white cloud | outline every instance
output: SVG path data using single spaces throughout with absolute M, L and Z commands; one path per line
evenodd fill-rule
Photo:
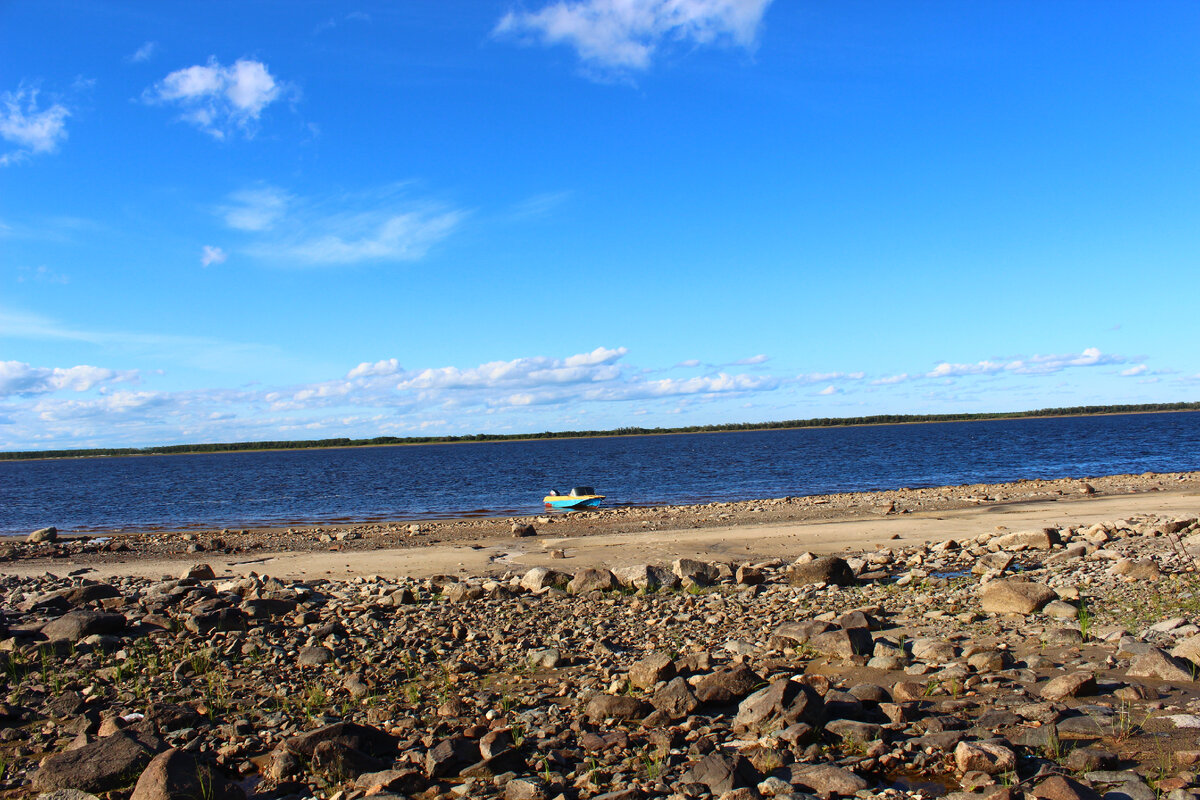
M 397 262 L 421 260 L 431 247 L 449 236 L 467 216 L 467 212 L 430 201 L 409 199 L 406 185 L 401 183 L 374 190 L 315 200 L 297 197 L 275 187 L 257 187 L 236 192 L 216 211 L 230 228 L 259 235 L 244 250 L 252 256 L 284 266 L 331 266 L 370 262 Z
M 1129 377 L 1138 376 L 1144 374 L 1149 370 L 1146 364 L 1139 364 L 1138 365 L 1131 367 L 1120 372 L 1120 376 Z
M 821 373 L 813 373 L 803 374 L 796 376 L 795 381 L 801 384 L 809 384 L 822 383 L 830 381 L 858 381 L 865 378 L 865 373 L 861 372 L 846 373 L 842 372 L 823 372 Z
M 830 385 L 825 388 L 819 391 L 818 394 L 822 396 L 830 396 L 839 393 L 840 390 L 834 385 Z
M 26 363 L 15 361 L 0 361 L 0 397 L 16 395 L 32 395 L 63 391 L 83 392 L 109 383 L 138 380 L 137 371 L 121 371 L 85 365 L 61 368 L 34 367 Z
M 202 247 L 201 262 L 201 266 L 207 267 L 213 264 L 219 264 L 224 263 L 227 259 L 227 253 L 220 247 L 206 245 Z
M 127 57 L 127 61 L 134 63 L 142 63 L 147 62 L 152 58 L 159 48 L 158 42 L 153 41 L 147 41 L 133 53 Z
M 145 92 L 142 97 L 149 103 L 178 106 L 182 111 L 180 118 L 217 139 L 224 139 L 238 130 L 248 138 L 255 134 L 258 121 L 264 109 L 282 96 L 285 85 L 273 77 L 264 63 L 248 59 L 240 59 L 230 66 L 223 66 L 213 57 L 204 65 L 196 65 L 172 72 Z
M 461 222 L 465 215 L 461 211 L 413 211 L 390 215 L 378 220 L 372 214 L 355 220 L 342 219 L 346 232 L 330 233 L 293 242 L 273 251 L 277 258 L 312 265 L 342 265 L 367 261 L 415 261 L 423 257 L 431 246 L 443 239 Z M 257 250 L 259 255 L 266 255 L 272 251 Z
M 763 354 L 759 354 L 754 356 L 737 360 L 733 362 L 733 365 L 738 366 L 756 365 L 765 363 L 769 360 L 769 356 Z
M 66 120 L 70 113 L 66 106 L 56 103 L 45 109 L 39 109 L 37 100 L 38 90 L 22 88 L 15 92 L 6 92 L 0 95 L 0 137 L 18 148 L 0 155 L 0 167 L 16 163 L 34 154 L 53 153 L 67 137 Z
M 1054 355 L 1035 355 L 1031 357 L 1021 357 L 1004 361 L 985 360 L 971 364 L 965 364 L 942 362 L 924 376 L 928 378 L 953 378 L 974 375 L 994 375 L 1004 373 L 1024 375 L 1042 375 L 1053 374 L 1072 367 L 1083 367 L 1109 365 L 1126 363 L 1127 359 L 1119 355 L 1105 354 L 1096 348 L 1089 348 L 1078 354 Z
M 493 29 L 496 36 L 515 36 L 524 41 L 550 45 L 566 45 L 573 48 L 581 62 L 587 66 L 618 73 L 649 68 L 656 52 L 664 42 L 676 42 L 689 46 L 722 44 L 754 49 L 762 19 L 772 0 L 558 0 L 535 11 L 513 10 L 504 15 Z
M 289 194 L 275 187 L 266 186 L 238 191 L 230 195 L 230 203 L 219 208 L 219 212 L 228 226 L 237 230 L 257 232 L 271 229 L 285 214 L 291 198 Z
M 902 373 L 900 374 L 892 375 L 879 378 L 872 381 L 872 385 L 891 385 L 905 382 L 911 379 L 908 373 Z

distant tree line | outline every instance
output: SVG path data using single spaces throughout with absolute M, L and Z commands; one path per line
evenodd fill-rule
M 623 436 L 742 431 L 987 420 L 1200 410 L 1200 401 L 1155 404 L 1097 405 L 1041 409 L 1028 411 L 962 414 L 896 414 L 751 423 L 734 423 L 663 428 L 623 427 L 611 430 L 572 431 L 511 434 L 475 434 L 459 436 L 424 436 L 402 437 L 383 436 L 367 439 L 334 438 L 314 440 L 183 444 L 136 448 L 104 448 L 0 452 L 0 460 L 11 460 L 113 456 L 155 455 L 320 448 L 335 448 L 388 445 L 408 445 Z

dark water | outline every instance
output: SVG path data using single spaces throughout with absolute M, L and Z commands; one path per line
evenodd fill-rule
M 1015 480 L 1200 469 L 1200 412 L 684 435 L 348 449 L 14 462 L 0 462 L 0 533 L 22 533 L 51 524 L 67 531 L 254 525 L 536 513 L 547 490 L 585 484 L 608 496 L 607 505 L 678 503 Z

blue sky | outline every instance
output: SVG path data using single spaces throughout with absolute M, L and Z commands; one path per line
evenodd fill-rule
M 997 411 L 1083 404 L 1195 401 L 1200 387 L 1197 256 L 1200 247 L 1200 5 L 1193 2 L 788 2 L 765 0 L 591 0 L 415 3 L 249 2 L 164 3 L 23 1 L 0 3 L 0 449 L 661 426 L 867 414 Z

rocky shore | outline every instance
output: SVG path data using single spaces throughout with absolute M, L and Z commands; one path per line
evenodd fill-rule
M 545 566 L 488 575 L 296 580 L 254 575 L 220 578 L 202 561 L 164 579 L 8 574 L 0 578 L 5 699 L 0 705 L 0 796 L 74 798 L 428 798 L 686 798 L 905 797 L 1196 800 L 1200 750 L 1200 526 L 1194 516 L 1161 515 L 1147 496 L 1142 514 L 1067 526 L 1016 530 L 996 526 L 937 543 L 885 542 L 862 551 L 750 562 L 693 560 L 562 571 Z M 872 501 L 870 514 L 901 514 L 916 495 L 898 495 L 892 508 Z M 1086 492 L 1077 481 L 1041 491 Z M 1147 481 L 1178 482 L 1177 476 L 1142 477 Z

